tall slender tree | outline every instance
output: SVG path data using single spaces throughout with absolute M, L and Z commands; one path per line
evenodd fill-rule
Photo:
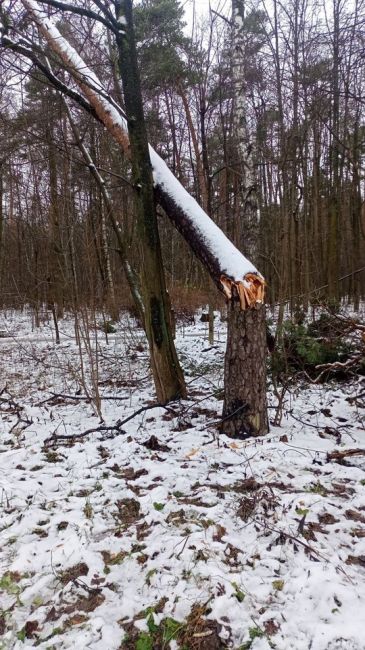
M 116 3 L 116 17 L 119 27 L 116 38 L 119 54 L 119 68 L 123 86 L 125 107 L 130 145 L 133 183 L 136 190 L 136 195 L 140 249 L 142 257 L 142 292 L 144 304 L 144 323 L 149 344 L 152 368 L 158 398 L 162 403 L 187 395 L 183 375 L 174 345 L 171 322 L 171 309 L 166 288 L 156 210 L 151 163 L 143 107 L 135 41 L 132 4 L 132 0 L 122 0 Z
M 266 386 L 266 341 L 265 308 L 263 304 L 258 304 L 251 310 L 241 311 L 234 300 L 229 306 L 228 319 L 227 349 L 225 360 L 225 395 L 223 411 L 223 430 L 233 436 L 262 434 L 268 430 Z M 241 181 L 240 202 L 238 216 L 241 221 L 239 232 L 248 232 L 251 236 L 251 253 L 254 254 L 255 240 L 257 236 L 257 184 L 254 166 L 253 146 L 249 136 L 247 116 L 248 112 L 246 83 L 244 62 L 245 42 L 245 8 L 243 0 L 232 0 L 232 71 L 234 94 L 233 108 L 234 116 L 233 121 Z

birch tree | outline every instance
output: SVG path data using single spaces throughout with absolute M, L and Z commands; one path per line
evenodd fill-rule
M 239 309 L 235 301 L 231 301 L 228 311 L 228 324 L 227 347 L 225 362 L 225 396 L 223 412 L 223 430 L 233 436 L 243 431 L 250 435 L 268 428 L 266 400 L 266 350 L 265 309 L 263 304 L 257 304 L 255 309 L 245 310 Z M 247 98 L 244 61 L 244 31 L 245 9 L 243 0 L 232 0 L 232 70 L 234 94 L 233 99 L 233 123 L 241 177 L 239 198 L 240 202 L 238 216 L 242 221 L 237 231 L 250 234 L 250 252 L 254 255 L 255 241 L 257 234 L 257 186 L 254 167 L 253 147 L 250 141 L 247 120 Z

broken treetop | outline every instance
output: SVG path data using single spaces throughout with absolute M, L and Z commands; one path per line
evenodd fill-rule
M 168 216 L 184 237 L 191 248 L 207 269 L 215 283 L 225 294 L 227 298 L 239 297 L 242 309 L 252 306 L 263 301 L 264 289 L 264 279 L 255 267 L 233 244 L 205 212 L 198 203 L 185 189 L 154 149 L 149 146 L 156 197 Z M 21 0 L 30 11 L 45 38 L 51 46 L 62 58 L 77 83 L 95 110 L 98 116 L 122 147 L 126 155 L 130 156 L 127 122 L 120 107 L 109 95 L 96 75 L 85 63 L 76 51 L 60 33 L 53 23 L 39 8 L 35 0 Z

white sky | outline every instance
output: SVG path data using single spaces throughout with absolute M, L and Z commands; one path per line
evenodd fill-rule
M 181 0 L 181 4 L 185 10 L 186 17 L 186 21 L 191 24 L 193 20 L 194 10 L 197 18 L 208 16 L 209 11 L 209 7 L 217 11 L 222 14 L 227 15 L 230 13 L 231 7 L 231 0 Z

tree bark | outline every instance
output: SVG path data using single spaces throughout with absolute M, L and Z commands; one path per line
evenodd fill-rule
M 228 322 L 224 377 L 224 402 L 222 418 L 222 431 L 232 437 L 242 438 L 267 434 L 268 428 L 266 385 L 266 334 L 265 311 L 263 304 L 244 310 L 239 309 L 237 302 L 233 299 L 228 308 Z M 248 232 L 251 237 L 249 241 L 250 253 L 254 254 L 257 249 L 257 184 L 253 158 L 253 148 L 250 141 L 247 120 L 247 99 L 244 64 L 244 2 L 240 0 L 232 0 L 234 109 L 235 134 L 241 166 L 241 191 L 239 195 L 239 232 Z
M 3 280 L 3 239 L 4 225 L 3 202 L 3 173 L 4 161 L 0 159 L 0 306 L 2 306 Z
M 225 359 L 224 380 L 225 394 L 221 429 L 223 433 L 236 438 L 243 439 L 247 437 L 263 435 L 268 432 L 267 402 L 266 395 L 266 343 L 265 310 L 263 305 L 244 311 L 240 309 L 238 302 L 232 302 L 228 307 L 228 320 L 227 347 Z
M 186 395 L 186 387 L 174 344 L 171 323 L 170 305 L 166 288 L 156 211 L 151 163 L 141 93 L 134 34 L 132 0 L 122 0 L 116 4 L 117 19 L 120 28 L 117 40 L 120 60 L 119 64 L 123 87 L 131 154 L 133 182 L 137 190 L 136 198 L 139 234 L 143 259 L 142 270 L 142 292 L 145 312 L 144 317 L 145 328 L 149 344 L 152 369 L 158 400 L 163 403 Z
M 247 90 L 245 53 L 246 55 L 246 38 L 244 30 L 245 24 L 245 0 L 232 0 L 232 37 L 233 42 L 232 55 L 233 101 L 233 124 L 236 147 L 239 163 L 239 185 L 238 200 L 240 204 L 239 221 L 235 226 L 235 243 L 240 248 L 252 259 L 257 258 L 258 218 L 257 183 L 255 168 L 254 152 L 248 128 L 247 111 Z

